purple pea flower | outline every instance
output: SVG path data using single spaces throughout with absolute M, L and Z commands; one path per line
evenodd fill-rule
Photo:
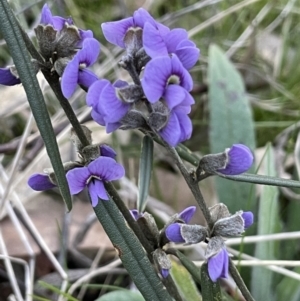
M 181 230 L 181 225 L 183 224 L 177 223 L 173 223 L 167 227 L 165 231 L 166 237 L 167 237 L 169 241 L 171 241 L 175 243 L 184 243 L 185 241 L 186 240 L 182 237 Z
M 122 100 L 118 93 L 118 90 L 129 85 L 126 82 L 119 80 L 112 84 L 107 80 L 103 79 L 95 82 L 90 88 L 87 94 L 87 105 L 92 107 L 92 118 L 101 125 L 106 126 L 107 134 L 115 130 L 121 126 L 120 120 L 124 117 L 129 110 L 131 105 Z
M 82 67 L 87 67 L 95 63 L 98 57 L 100 50 L 100 44 L 96 39 L 88 38 L 83 41 L 83 46 L 81 50 L 79 50 L 72 60 L 68 63 L 63 73 L 61 82 L 62 92 L 66 98 L 70 98 L 74 92 L 77 85 L 78 84 L 88 88 L 98 79 L 96 75 L 92 72 Z
M 192 123 L 190 119 L 187 114 L 191 112 L 191 105 L 194 104 L 194 100 L 190 94 L 186 90 L 180 86 L 174 85 L 170 85 L 165 88 L 164 93 L 162 97 L 170 112 L 168 118 L 166 125 L 158 132 L 165 141 L 172 146 L 175 146 L 179 143 L 189 139 L 192 133 Z
M 51 189 L 55 187 L 56 187 L 56 185 L 50 181 L 49 176 L 46 174 L 37 173 L 32 175 L 31 175 L 29 179 L 28 180 L 28 184 L 33 190 L 38 191 L 43 191 Z
M 110 200 L 106 192 L 103 181 L 111 181 L 119 179 L 124 176 L 125 172 L 124 168 L 113 159 L 108 157 L 99 157 L 93 161 L 87 166 L 83 167 L 75 168 L 69 171 L 66 175 L 70 190 L 72 195 L 76 194 L 80 192 L 87 186 L 91 199 L 92 205 L 93 207 L 97 206 L 99 197 L 102 200 Z
M 143 32 L 143 45 L 146 52 L 152 59 L 159 56 L 167 56 L 170 54 L 176 54 L 176 55 L 187 70 L 191 69 L 196 63 L 199 57 L 200 51 L 193 42 L 188 39 L 188 35 L 186 30 L 178 28 L 176 29 L 170 30 L 166 33 L 162 33 L 157 27 L 146 21 Z
M 254 219 L 254 216 L 252 212 L 250 211 L 246 211 L 241 214 L 242 219 L 243 217 L 244 223 L 244 228 L 245 230 L 250 227 L 253 223 Z
M 229 256 L 227 251 L 225 247 L 222 247 L 217 254 L 214 255 L 208 258 L 208 273 L 212 281 L 215 282 L 220 278 L 228 278 Z
M 22 83 L 21 82 L 20 79 L 14 75 L 11 71 L 11 68 L 7 67 L 8 68 L 0 68 L 0 84 L 8 86 L 11 86 Z
M 252 153 L 250 149 L 246 146 L 242 144 L 233 144 L 231 148 L 226 150 L 228 159 L 228 161 L 225 168 L 221 169 L 217 171 L 225 175 L 237 175 L 242 173 L 246 171 L 250 168 L 253 163 L 254 158 Z
M 169 269 L 161 269 L 160 272 L 163 278 L 167 278 L 169 275 Z
M 142 86 L 145 94 L 150 103 L 154 103 L 158 101 L 166 92 L 166 88 L 172 85 L 178 85 L 182 87 L 187 91 L 191 91 L 193 84 L 192 78 L 188 71 L 184 68 L 182 64 L 176 55 L 170 56 L 157 57 L 151 60 L 145 67 L 144 76 L 142 80 Z
M 166 33 L 169 29 L 165 26 L 155 21 L 151 15 L 144 9 L 140 8 L 134 12 L 133 16 L 119 21 L 110 22 L 106 22 L 101 25 L 103 33 L 107 41 L 122 48 L 126 48 L 125 39 L 127 32 L 131 29 L 135 30 L 136 29 L 143 29 L 146 22 L 150 23 L 153 26 L 157 27 L 161 32 Z
M 73 19 L 71 17 L 67 18 L 65 18 L 58 16 L 53 16 L 49 7 L 48 4 L 44 4 L 43 9 L 42 7 L 41 19 L 40 23 L 43 25 L 52 25 L 55 30 L 60 31 L 62 30 L 64 26 L 69 25 L 74 25 Z M 93 38 L 93 32 L 90 30 L 86 30 L 78 29 L 80 37 L 80 41 L 78 42 L 77 46 L 81 46 L 83 41 L 87 38 Z

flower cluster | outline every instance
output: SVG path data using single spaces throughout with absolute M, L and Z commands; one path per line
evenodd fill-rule
M 171 29 L 154 20 L 148 12 L 141 8 L 134 12 L 133 16 L 116 22 L 108 22 L 101 25 L 105 38 L 110 42 L 126 50 L 126 54 L 119 64 L 128 71 L 132 78 L 134 83 L 129 83 L 119 80 L 112 84 L 103 78 L 93 83 L 87 94 L 87 103 L 92 109 L 92 116 L 95 121 L 106 127 L 107 132 L 111 132 L 119 128 L 140 128 L 156 132 L 168 143 L 173 146 L 190 138 L 192 131 L 192 124 L 189 116 L 194 100 L 189 93 L 194 85 L 188 70 L 194 66 L 199 56 L 199 49 L 188 38 L 187 32 L 183 29 Z M 143 68 L 144 70 L 142 78 L 139 77 Z M 145 109 L 140 109 L 143 104 Z
M 180 223 L 176 222 L 167 226 L 165 230 L 165 234 L 168 240 L 172 242 L 179 243 L 194 244 L 203 241 L 208 241 L 205 256 L 208 263 L 208 272 L 211 280 L 215 282 L 220 278 L 228 278 L 229 255 L 224 244 L 224 239 L 232 237 L 240 236 L 246 229 L 252 225 L 253 221 L 253 212 L 247 212 L 239 211 L 232 215 L 229 212 L 226 206 L 221 203 L 210 208 L 210 213 L 212 218 L 213 224 L 212 228 L 205 227 L 200 225 L 188 225 L 185 223 Z
M 36 36 L 39 46 L 39 50 L 45 61 L 45 66 L 55 72 L 62 77 L 62 92 L 67 99 L 73 94 L 77 84 L 86 89 L 95 81 L 99 78 L 85 67 L 92 65 L 96 61 L 100 51 L 100 44 L 95 38 L 94 40 L 92 31 L 79 29 L 74 24 L 72 18 L 63 18 L 59 16 L 53 16 L 47 4 L 45 4 L 42 9 L 40 24 L 35 29 Z M 5 68 L 0 68 L 0 84 L 7 85 L 13 85 L 21 83 L 15 70 L 14 66 Z M 35 60 L 32 65 L 37 73 L 39 70 L 39 66 Z
M 125 172 L 123 166 L 119 164 L 115 161 L 116 153 L 112 148 L 107 145 L 91 145 L 81 148 L 78 144 L 77 138 L 72 140 L 77 148 L 79 154 L 80 162 L 68 162 L 64 164 L 65 171 L 71 194 L 77 194 L 87 187 L 91 200 L 92 206 L 95 207 L 98 203 L 98 199 L 105 200 L 109 200 L 109 199 L 104 186 L 104 181 L 113 181 L 119 179 L 124 176 Z M 42 191 L 51 189 L 57 186 L 55 175 L 52 169 L 46 169 L 43 174 L 38 173 L 31 176 L 28 181 L 28 185 L 33 189 L 37 191 Z M 85 132 L 89 132 L 86 127 L 82 126 L 85 130 Z

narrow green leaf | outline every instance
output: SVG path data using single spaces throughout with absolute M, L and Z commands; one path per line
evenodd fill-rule
M 190 274 L 183 266 L 178 264 L 177 262 L 173 260 L 172 262 L 172 266 L 171 273 L 172 277 L 175 282 L 177 287 L 180 292 L 180 294 L 183 298 L 185 300 L 202 301 L 202 298 L 193 279 Z M 198 268 L 198 274 L 200 274 L 200 270 Z
M 171 301 L 172 299 L 166 290 L 152 266 L 145 251 L 131 229 L 126 224 L 122 215 L 113 201 L 114 200 L 104 201 L 100 200 L 94 210 L 96 215 L 113 244 L 124 266 L 146 301 L 151 300 Z
M 222 301 L 222 295 L 219 282 L 213 282 L 210 278 L 208 272 L 208 268 L 207 263 L 204 263 L 201 267 L 201 289 L 202 297 L 204 301 Z
M 141 294 L 137 292 L 133 292 L 128 290 L 127 291 L 121 290 L 123 291 L 117 291 L 108 293 L 95 300 L 96 301 L 117 301 L 115 300 L 122 301 L 144 301 L 144 299 Z
M 44 99 L 35 74 L 32 67 L 31 61 L 26 49 L 17 21 L 6 0 L 0 0 L 0 29 L 9 49 L 20 78 L 25 90 L 31 109 L 42 137 L 49 157 L 54 170 L 60 191 L 69 211 L 72 209 L 72 203 L 68 184 L 65 176 L 65 172 L 62 163 L 55 135 L 52 127 L 51 122 L 45 103 Z
M 209 133 L 210 147 L 212 153 L 218 153 L 223 151 L 235 143 L 241 143 L 247 145 L 250 149 L 255 150 L 254 124 L 253 126 L 251 109 L 246 95 L 243 81 L 239 73 L 234 66 L 228 59 L 221 49 L 214 45 L 209 48 L 208 72 L 209 90 L 210 129 Z M 216 188 L 222 202 L 226 204 L 232 212 L 240 210 L 241 202 L 248 200 L 250 187 L 239 183 L 230 182 L 220 178 L 216 178 Z
M 260 235 L 275 233 L 279 230 L 279 220 L 278 188 L 273 186 L 263 186 L 259 202 L 258 223 L 257 234 Z M 273 272 L 265 268 L 259 267 L 255 267 L 252 271 L 252 276 L 251 291 L 255 300 L 274 300 L 274 293 L 272 288 Z M 267 242 L 261 242 L 255 246 L 255 256 L 259 259 L 267 259 L 269 260 L 276 259 L 276 249 L 279 244 L 273 241 L 269 241 Z M 270 144 L 267 149 L 265 158 L 263 162 L 263 166 L 265 170 L 266 175 L 271 176 L 276 176 L 274 153 Z
M 138 205 L 137 205 L 139 212 L 143 212 L 146 206 L 150 183 L 153 163 L 153 142 L 152 138 L 148 136 L 144 136 L 142 143 L 141 156 L 140 155 L 139 177 L 138 184 L 139 190 Z

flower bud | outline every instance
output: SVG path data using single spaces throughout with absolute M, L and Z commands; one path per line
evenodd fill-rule
M 168 274 L 169 276 L 169 271 L 171 268 L 171 262 L 169 258 L 165 252 L 160 248 L 157 248 L 153 253 L 153 257 L 155 264 L 157 268 L 160 272 L 163 278 L 167 278 Z

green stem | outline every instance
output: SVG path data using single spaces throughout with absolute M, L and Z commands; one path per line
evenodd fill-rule
M 255 301 L 248 289 L 234 264 L 230 258 L 229 265 L 229 271 L 232 277 L 236 283 L 241 292 L 244 297 L 246 301 Z

